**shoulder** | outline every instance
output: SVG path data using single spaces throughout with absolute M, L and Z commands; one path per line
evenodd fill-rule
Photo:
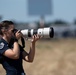
M 3 49 L 5 44 L 3 43 L 5 42 L 0 42 L 0 49 Z
M 1 38 L 0 40 L 0 49 L 2 49 L 4 47 L 5 43 Z
M 8 44 L 5 40 L 1 39 L 0 40 L 0 54 L 2 54 L 7 50 L 9 49 Z
M 5 44 L 0 38 L 0 54 L 3 54 L 5 46 Z

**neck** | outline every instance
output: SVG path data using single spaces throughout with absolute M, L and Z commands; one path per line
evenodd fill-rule
M 4 34 L 3 39 L 9 43 L 10 39 L 6 36 Z

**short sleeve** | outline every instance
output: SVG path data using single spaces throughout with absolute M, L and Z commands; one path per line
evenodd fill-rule
M 8 48 L 9 50 L 8 44 L 3 43 L 5 42 L 0 42 L 0 54 L 3 54 Z

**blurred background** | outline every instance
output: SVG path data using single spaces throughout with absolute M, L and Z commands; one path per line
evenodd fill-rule
M 76 58 L 76 7 L 76 0 L 0 0 L 0 22 L 4 20 L 12 20 L 14 22 L 17 29 L 36 29 L 46 27 L 53 27 L 54 29 L 54 38 L 51 38 L 40 40 L 36 43 L 36 52 L 34 62 L 30 64 L 26 62 L 23 63 L 25 71 L 27 75 L 76 75 L 76 61 L 75 56 Z M 0 64 L 0 73 L 1 75 L 5 75 L 5 71 Z M 29 51 L 30 42 L 28 41 L 26 41 L 26 45 L 25 50 Z

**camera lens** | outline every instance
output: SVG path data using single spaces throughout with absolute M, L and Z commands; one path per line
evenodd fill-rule
M 54 29 L 51 27 L 46 27 L 48 28 L 44 27 L 46 28 L 33 29 L 25 29 L 20 31 L 24 34 L 22 35 L 25 35 L 27 37 L 31 37 L 35 34 L 37 34 L 41 36 L 43 36 L 43 38 L 53 38 L 54 36 Z

